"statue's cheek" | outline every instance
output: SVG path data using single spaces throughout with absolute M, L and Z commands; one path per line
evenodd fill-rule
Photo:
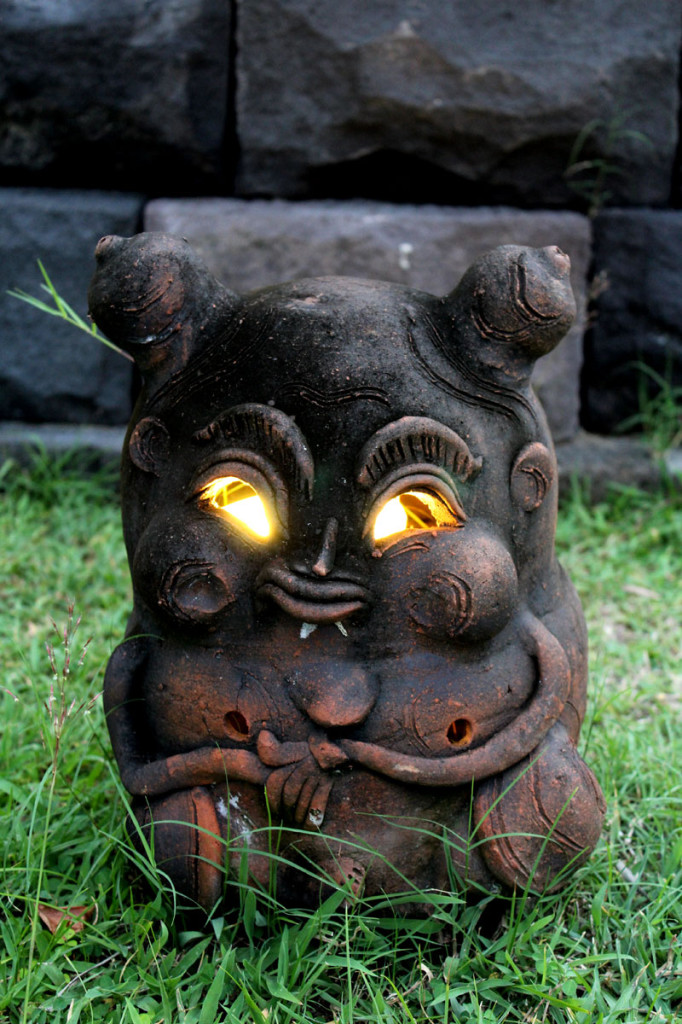
M 210 622 L 236 601 L 236 595 L 230 586 L 230 582 L 222 578 L 220 567 L 207 562 L 197 562 L 187 561 L 171 566 L 162 579 L 158 593 L 158 603 L 176 618 L 198 624 Z
M 193 529 L 191 523 L 185 528 L 163 524 L 157 527 L 153 522 L 143 536 L 134 558 L 132 572 L 135 589 L 151 610 L 180 625 L 209 628 L 237 617 L 245 627 L 253 613 L 250 595 L 255 571 L 246 558 L 226 545 L 219 531 Z
M 437 638 L 466 643 L 476 643 L 492 638 L 506 626 L 517 607 L 518 595 L 518 582 L 516 570 L 511 556 L 501 543 L 494 538 L 478 535 L 475 540 L 454 544 L 450 552 L 436 551 L 441 545 L 436 545 L 426 557 L 419 582 L 415 581 L 407 594 L 407 610 L 411 620 L 419 632 Z

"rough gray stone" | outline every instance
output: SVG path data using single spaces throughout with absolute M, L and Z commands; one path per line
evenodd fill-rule
M 6 294 L 15 287 L 50 301 L 41 290 L 42 279 L 36 261 L 40 259 L 59 293 L 83 317 L 87 311 L 87 288 L 94 269 L 93 249 L 100 236 L 110 233 L 129 235 L 138 230 L 142 201 L 138 196 L 93 192 L 0 189 L 0 331 L 3 359 L 0 369 L 0 419 L 9 420 L 114 423 L 125 423 L 131 411 L 132 372 L 130 363 L 83 332 Z
M 164 192 L 202 188 L 219 180 L 227 105 L 231 7 L 222 0 L 57 0 L 0 0 L 0 167 L 5 168 L 5 182 L 12 184 L 43 184 L 67 186 L 157 190 L 162 179 Z
M 640 412 L 639 389 L 643 382 L 641 364 L 646 364 L 673 387 L 682 388 L 682 211 L 626 210 L 608 210 L 598 217 L 594 225 L 594 270 L 598 284 L 593 314 L 594 326 L 590 332 L 586 351 L 583 423 L 588 429 L 607 434 Z M 659 389 L 653 384 L 652 394 Z
M 465 209 L 399 206 L 366 202 L 304 202 L 201 199 L 195 200 L 155 200 L 145 207 L 145 230 L 163 231 L 185 237 L 204 258 L 215 275 L 235 291 L 244 291 L 298 277 L 333 274 L 388 280 L 441 295 L 450 291 L 473 260 L 496 245 L 512 243 L 539 246 L 557 244 L 570 255 L 573 267 L 572 280 L 580 311 L 584 308 L 586 276 L 590 252 L 590 226 L 586 218 L 573 213 L 523 212 L 503 208 Z M 583 313 L 560 346 L 537 364 L 534 382 L 546 410 L 556 440 L 572 437 L 578 426 Z
M 659 203 L 667 201 L 676 142 L 677 80 L 680 40 L 680 6 L 667 0 L 577 0 L 569 4 L 541 0 L 438 3 L 434 0 L 409 0 L 399 6 L 386 0 L 364 5 L 327 0 L 238 0 L 238 125 L 242 154 L 237 190 L 239 195 L 352 196 L 459 204 L 500 202 L 533 207 L 563 205 L 572 196 L 564 175 L 578 133 L 594 125 L 576 161 L 604 160 L 620 173 L 608 174 L 608 187 L 622 203 Z M 596 173 L 591 163 L 574 179 L 584 186 Z M 648 145 L 627 131 L 645 132 Z
M 22 466 L 30 467 L 36 456 L 41 457 L 44 453 L 51 458 L 62 458 L 68 455 L 70 463 L 86 471 L 96 470 L 105 467 L 113 469 L 119 469 L 126 427 L 84 425 L 72 426 L 61 424 L 41 424 L 31 425 L 0 422 L 0 462 L 11 460 Z
M 559 493 L 562 498 L 568 497 L 576 480 L 586 489 L 588 498 L 594 502 L 603 500 L 611 486 L 616 485 L 650 491 L 659 487 L 663 479 L 662 469 L 648 445 L 636 439 L 628 437 L 619 438 L 599 436 L 581 431 L 573 440 L 556 446 L 559 475 Z M 676 473 L 673 459 L 669 459 L 665 469 L 671 477 Z

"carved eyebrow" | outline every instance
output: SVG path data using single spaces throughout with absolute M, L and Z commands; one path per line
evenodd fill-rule
M 427 417 L 404 417 L 381 428 L 366 442 L 359 455 L 357 465 L 357 480 L 362 487 L 370 487 L 392 469 L 402 465 L 429 464 L 444 468 L 463 481 L 470 480 L 479 473 L 482 465 L 482 458 L 473 456 L 465 441 L 452 429 Z
M 217 440 L 235 443 L 253 451 L 273 457 L 294 481 L 296 486 L 309 500 L 312 496 L 314 473 L 314 463 L 309 447 L 301 431 L 291 418 L 276 408 L 255 403 L 247 403 L 227 409 L 209 424 L 195 432 L 192 439 L 195 443 L 204 444 Z

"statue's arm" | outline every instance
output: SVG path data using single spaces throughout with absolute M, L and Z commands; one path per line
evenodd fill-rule
M 567 658 L 561 644 L 528 609 L 522 615 L 520 621 L 522 643 L 537 665 L 537 680 L 535 692 L 524 708 L 511 723 L 477 747 L 451 757 L 437 758 L 410 755 L 388 749 L 378 744 L 340 738 L 337 746 L 354 763 L 399 781 L 430 786 L 455 786 L 487 778 L 516 764 L 536 748 L 562 714 L 570 689 L 570 670 Z
M 185 788 L 233 779 L 263 784 L 270 772 L 257 755 L 245 750 L 209 746 L 166 757 L 156 757 L 146 742 L 148 726 L 145 720 L 141 682 L 148 653 L 148 641 L 144 638 L 131 638 L 118 647 L 110 659 L 104 679 L 104 707 L 113 749 L 124 786 L 132 796 L 154 796 Z

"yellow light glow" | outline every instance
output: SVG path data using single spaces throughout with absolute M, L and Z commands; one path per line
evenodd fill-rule
M 239 520 L 252 532 L 258 536 L 265 538 L 270 535 L 270 525 L 262 501 L 257 495 L 256 496 L 232 503 L 225 511 Z
M 394 497 L 387 502 L 380 511 L 375 520 L 373 534 L 375 540 L 380 540 L 397 533 L 404 532 L 407 528 L 408 520 L 407 513 L 400 501 L 400 497 Z
M 460 525 L 458 518 L 441 496 L 425 491 L 407 491 L 388 500 L 380 510 L 374 522 L 373 537 L 375 541 L 382 540 L 394 535 L 413 530 L 454 528 Z
M 261 539 L 267 539 L 271 534 L 271 527 L 264 502 L 251 485 L 236 477 L 220 477 L 210 484 L 201 492 L 201 497 L 221 512 L 234 519 L 250 533 Z

